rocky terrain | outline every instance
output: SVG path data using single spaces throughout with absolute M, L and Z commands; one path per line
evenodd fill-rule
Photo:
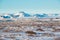
M 20 20 L 12 21 L 5 21 L 5 20 L 2 22 L 0 22 L 0 40 L 60 40 L 60 21 L 43 21 L 39 20 L 25 19 L 21 20 L 20 18 Z

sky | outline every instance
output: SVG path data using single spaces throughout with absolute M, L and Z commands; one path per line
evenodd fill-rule
M 9 13 L 7 12 L 11 13 L 15 12 L 24 11 L 30 13 L 60 13 L 60 0 L 0 0 L 0 13 Z

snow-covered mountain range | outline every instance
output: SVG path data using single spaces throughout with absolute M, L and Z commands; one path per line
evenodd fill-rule
M 12 19 L 25 18 L 31 18 L 29 17 L 33 18 L 35 17 L 38 18 L 59 18 L 60 16 L 60 14 L 54 13 L 56 14 L 51 14 L 41 13 L 37 13 L 32 15 L 28 13 L 21 11 L 23 12 L 16 13 L 12 14 L 14 13 L 11 14 L 11 13 L 3 15 L 0 15 L 0 19 Z

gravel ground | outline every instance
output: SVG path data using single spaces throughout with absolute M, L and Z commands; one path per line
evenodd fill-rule
M 26 22 L 23 24 L 22 22 L 20 23 L 19 22 L 17 23 L 17 22 L 2 22 L 0 23 L 0 40 L 60 40 L 60 26 L 58 25 L 57 26 L 52 26 L 52 24 L 50 24 L 50 26 L 48 25 L 48 23 L 45 22 L 42 23 L 45 24 L 42 26 L 43 25 L 38 23 L 38 24 L 35 23 L 32 23 L 32 25 L 31 25 L 31 22 L 27 22 L 27 23 Z M 30 23 L 30 26 L 29 23 Z M 21 24 L 22 23 L 22 24 Z M 39 24 L 39 25 L 38 24 Z M 41 26 L 40 26 L 41 25 Z

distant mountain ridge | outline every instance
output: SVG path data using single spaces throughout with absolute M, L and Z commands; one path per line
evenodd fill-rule
M 28 16 L 28 18 L 31 17 L 42 18 L 59 18 L 60 16 L 60 15 L 55 13 L 56 14 L 51 14 L 51 15 L 44 13 L 37 13 L 32 15 L 28 13 L 22 11 L 22 12 L 17 13 L 13 14 L 9 14 L 1 15 L 0 18 L 6 19 L 15 18 L 15 19 L 23 17 L 27 18 Z

